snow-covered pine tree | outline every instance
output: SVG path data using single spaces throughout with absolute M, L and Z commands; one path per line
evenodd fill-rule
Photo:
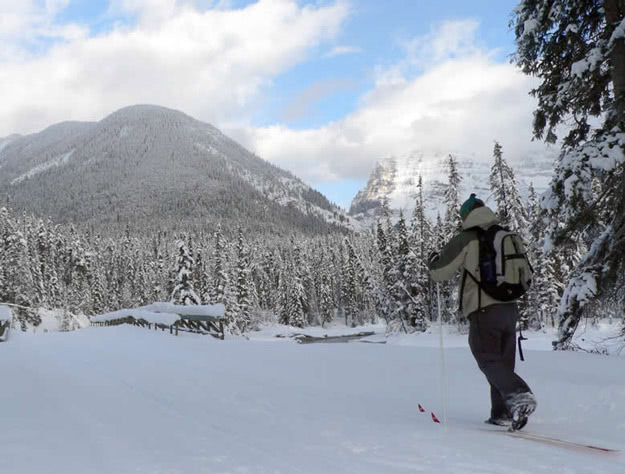
M 177 252 L 176 265 L 176 283 L 171 296 L 171 302 L 176 304 L 187 305 L 200 305 L 200 299 L 193 287 L 193 283 L 191 279 L 194 261 L 185 242 L 182 238 L 176 241 Z
M 36 311 L 25 309 L 36 306 L 36 293 L 29 260 L 28 243 L 23 232 L 19 229 L 21 225 L 9 218 L 4 223 L 5 227 L 4 240 L 4 263 L 6 267 L 4 276 L 5 290 L 3 301 L 23 306 L 25 308 L 17 308 L 15 312 L 16 322 L 20 324 L 20 328 L 25 331 L 29 327 L 36 327 L 42 322 Z
M 360 251 L 356 247 L 356 242 L 354 238 L 345 238 L 345 244 L 346 256 L 344 262 L 343 284 L 345 289 L 344 302 L 345 312 L 349 314 L 352 326 L 361 325 L 368 321 L 373 321 L 374 318 L 368 313 L 374 309 L 376 295 L 372 283 L 370 273 L 364 266 L 361 258 L 359 255 Z
M 389 241 L 392 236 L 385 231 L 380 220 L 378 219 L 376 237 L 378 250 L 379 264 L 381 268 L 382 280 L 380 283 L 381 290 L 380 291 L 381 296 L 379 304 L 379 308 L 382 316 L 388 324 L 392 318 L 394 306 L 392 296 L 392 292 L 393 282 L 392 278 L 394 265 L 392 247 Z
M 118 267 L 117 275 L 118 279 L 118 289 L 120 296 L 120 302 L 123 307 L 132 307 L 133 297 L 135 293 L 135 285 L 136 263 L 133 257 L 134 253 L 135 242 L 131 235 L 131 229 L 127 227 L 122 238 L 117 261 Z
M 117 309 L 121 308 L 120 302 L 119 281 L 117 274 L 118 269 L 116 264 L 117 258 L 117 243 L 112 239 L 107 239 L 104 249 L 103 261 L 106 269 L 105 271 L 106 285 L 108 289 L 107 300 L 111 309 Z M 168 298 L 173 290 L 174 286 L 172 278 L 171 288 L 168 287 L 167 296 Z
M 285 325 L 290 325 L 289 303 L 289 288 L 287 284 L 289 279 L 288 268 L 287 266 L 282 266 L 280 270 L 279 277 L 277 307 L 278 323 Z
M 10 240 L 12 240 L 15 229 L 15 225 L 12 218 L 7 208 L 3 207 L 0 210 L 0 301 L 5 302 L 12 302 L 14 296 L 10 281 L 12 272 L 14 271 L 10 266 L 9 252 L 8 252 Z
M 396 240 L 397 244 L 395 249 L 394 256 L 395 265 L 393 266 L 392 279 L 391 296 L 393 299 L 393 316 L 400 324 L 402 330 L 407 331 L 407 327 L 410 323 L 413 315 L 410 311 L 415 309 L 412 303 L 411 296 L 409 287 L 411 278 L 410 272 L 414 271 L 414 267 L 411 255 L 412 255 L 408 237 L 408 232 L 402 210 L 400 214 L 396 227 Z
M 440 289 L 440 308 L 443 321 L 456 322 L 457 311 L 458 305 L 457 298 L 458 276 L 452 280 L 435 283 Z M 434 249 L 438 251 L 443 248 L 451 236 L 447 232 L 449 225 L 442 221 L 440 214 L 438 214 L 436 224 L 434 228 Z M 434 321 L 434 317 L 438 318 L 438 293 L 433 290 L 432 294 L 433 306 L 437 309 L 431 315 Z
M 295 268 L 294 270 L 295 278 L 290 282 L 288 296 L 289 294 L 288 304 L 290 325 L 301 328 L 305 327 L 307 319 L 304 309 L 303 302 L 305 301 L 306 297 L 304 286 L 302 281 L 299 277 Z
M 49 308 L 60 308 L 60 298 L 61 292 L 59 279 L 57 273 L 57 260 L 56 241 L 58 237 L 51 223 L 48 219 L 45 223 L 42 221 L 37 234 L 37 246 L 40 255 L 41 271 L 43 277 L 45 293 L 45 300 Z
M 321 323 L 322 327 L 327 324 L 333 321 L 335 307 L 328 269 L 322 264 L 319 270 L 320 274 L 320 286 L 319 290 L 320 296 L 319 307 Z
M 540 207 L 537 195 L 531 182 L 528 191 L 528 217 L 530 224 L 529 228 L 530 238 L 526 245 L 534 271 L 532 284 L 527 295 L 527 320 L 530 326 L 535 327 L 554 326 L 560 296 L 563 290 L 567 275 L 561 273 L 557 277 L 555 268 L 563 258 L 555 256 L 563 251 L 553 249 L 547 252 L 544 247 L 545 232 L 546 228 L 544 212 Z
M 91 285 L 92 287 L 91 293 L 92 297 L 92 314 L 101 314 L 107 311 L 108 307 L 106 297 L 105 278 L 102 272 L 104 268 L 100 265 L 94 269 Z
M 542 242 L 544 226 L 541 225 L 541 215 L 536 192 L 531 182 L 528 189 L 528 206 L 527 214 L 530 225 L 529 230 L 531 237 L 526 243 L 526 249 L 534 271 L 531 285 L 526 295 L 523 308 L 525 313 L 521 315 L 525 322 L 525 326 L 529 326 L 538 329 L 542 328 L 546 323 L 548 308 L 544 308 L 542 295 L 546 290 L 545 271 L 546 260 Z
M 260 277 L 259 264 L 261 256 L 260 250 L 256 245 L 256 243 L 247 243 L 246 248 L 248 267 L 248 291 L 250 306 L 250 310 L 252 317 L 252 324 L 260 315 L 260 298 L 259 294 L 260 282 Z
M 377 321 L 382 299 L 380 292 L 380 281 L 377 263 L 377 251 L 373 234 L 366 233 L 354 238 L 356 256 L 357 270 L 359 277 L 361 292 L 363 318 L 363 322 L 369 322 L 374 325 Z
M 281 306 L 280 319 L 281 323 L 301 328 L 305 326 L 306 322 L 306 318 L 302 303 L 305 297 L 305 291 L 298 271 L 294 264 L 292 255 L 286 263 L 282 280 L 282 287 L 283 297 Z
M 243 230 L 239 228 L 236 247 L 235 292 L 235 296 L 237 304 L 237 312 L 232 323 L 232 328 L 238 333 L 244 333 L 250 328 L 252 319 L 251 312 L 250 283 L 250 265 L 248 251 L 243 236 Z
M 258 296 L 258 304 L 261 310 L 268 310 L 276 307 L 273 298 L 274 291 L 272 278 L 270 275 L 270 270 L 274 266 L 273 259 L 273 255 L 272 251 L 265 249 L 261 254 L 261 256 L 255 270 Z
M 461 230 L 462 222 L 460 215 L 460 208 L 459 189 L 462 178 L 459 173 L 458 168 L 458 163 L 452 154 L 449 154 L 446 163 L 446 167 L 448 174 L 448 183 L 444 194 L 445 211 L 444 228 L 447 235 L 451 236 Z
M 215 304 L 220 303 L 225 304 L 225 299 L 226 289 L 229 285 L 228 271 L 227 266 L 227 250 L 225 241 L 222 233 L 221 226 L 218 225 L 214 235 L 214 242 L 213 261 L 214 265 L 213 276 L 214 274 L 211 296 L 212 303 Z
M 534 116 L 534 136 L 555 144 L 557 127 L 566 120 L 567 133 L 562 142 L 562 150 L 550 190 L 543 198 L 542 206 L 548 210 L 549 220 L 547 247 L 553 242 L 556 246 L 575 244 L 580 238 L 586 238 L 589 250 L 573 271 L 559 307 L 559 336 L 554 346 L 557 350 L 567 348 L 589 301 L 609 294 L 625 268 L 625 1 L 618 0 L 522 0 L 515 10 L 511 25 L 515 29 L 517 47 L 515 61 L 525 73 L 539 78 L 540 84 L 531 92 L 539 101 Z M 596 181 L 600 184 L 600 193 L 593 193 Z M 598 212 L 599 208 L 609 210 L 607 214 Z M 601 124 L 594 128 L 593 121 Z
M 36 221 L 24 215 L 26 239 L 28 244 L 28 250 L 29 264 L 31 267 L 31 273 L 33 278 L 34 292 L 35 299 L 33 303 L 37 306 L 46 306 L 46 301 L 45 280 L 44 280 L 41 250 L 39 247 L 38 237 L 41 231 L 41 227 L 43 223 L 40 219 Z
M 350 241 L 346 238 L 344 243 L 345 253 L 345 257 L 343 260 L 342 285 L 341 285 L 343 308 L 345 320 L 345 324 L 348 325 L 356 326 L 356 322 L 359 310 L 358 305 L 358 287 L 357 278 L 358 278 L 355 260 L 355 253 Z
M 294 266 L 296 278 L 301 286 L 301 293 L 297 292 L 300 294 L 300 302 L 306 323 L 310 320 L 311 308 L 311 299 L 312 289 L 311 291 L 312 281 L 309 262 L 306 256 L 304 247 L 299 245 L 293 236 L 290 238 L 290 245 L 292 253 L 292 261 Z
M 459 187 L 462 179 L 459 174 L 457 160 L 450 154 L 447 160 L 448 183 L 444 200 L 446 209 L 445 214 L 444 221 L 440 222 L 440 214 L 438 224 L 443 224 L 437 228 L 437 235 L 435 240 L 437 241 L 436 250 L 440 250 L 451 238 L 454 235 L 462 229 L 462 220 L 460 216 L 460 210 Z M 441 295 L 441 308 L 445 317 L 448 321 L 456 320 L 457 310 L 458 305 L 456 299 L 460 276 L 456 275 L 451 281 L 439 283 Z
M 75 314 L 86 314 L 90 305 L 91 295 L 91 289 L 88 284 L 88 254 L 85 243 L 78 231 L 72 226 L 70 229 L 70 238 L 68 242 L 70 253 L 67 260 L 69 280 L 68 285 L 69 289 L 68 294 L 69 312 Z M 131 294 L 129 292 L 127 301 L 129 305 L 132 301 Z
M 491 191 L 495 197 L 497 205 L 497 213 L 502 225 L 519 234 L 523 237 L 526 242 L 529 237 L 529 227 L 526 206 L 521 197 L 518 184 L 515 177 L 513 169 L 509 165 L 503 157 L 502 146 L 495 141 L 493 153 L 494 161 L 489 178 L 489 183 Z
M 267 273 L 269 280 L 268 308 L 279 308 L 281 303 L 282 294 L 280 288 L 284 265 L 284 259 L 278 247 L 271 250 L 270 259 L 266 262 L 270 265 L 264 268 L 266 273 Z
M 0 301 L 7 302 L 8 300 L 7 275 L 8 269 L 6 248 L 7 248 L 9 229 L 9 215 L 8 210 L 4 207 L 0 207 Z
M 169 296 L 165 291 L 167 284 L 167 272 L 165 269 L 165 259 L 164 254 L 166 250 L 166 246 L 162 245 L 162 240 L 159 232 L 151 237 L 150 242 L 151 251 L 148 265 L 149 281 L 149 293 L 151 302 L 159 301 L 163 301 Z M 202 300 L 209 303 L 209 299 Z M 205 295 L 200 295 L 201 299 Z
M 137 294 L 135 296 L 135 300 L 142 306 L 147 305 L 154 301 L 152 299 L 151 283 L 152 279 L 150 274 L 151 266 L 150 262 L 144 261 L 142 253 L 136 256 L 141 259 L 137 269 L 136 280 L 137 278 L 138 285 L 136 285 Z
M 416 196 L 415 207 L 411 221 L 410 238 L 410 244 L 411 250 L 414 254 L 414 260 L 410 283 L 413 307 L 411 311 L 415 318 L 413 322 L 414 326 L 419 330 L 425 330 L 428 319 L 431 319 L 432 309 L 430 293 L 431 282 L 427 265 L 427 259 L 432 249 L 432 241 L 433 237 L 431 225 L 425 213 L 425 205 L 423 197 L 423 188 L 422 177 L 419 176 Z
M 192 278 L 197 289 L 198 295 L 202 304 L 209 302 L 203 298 L 209 291 L 209 280 L 204 261 L 204 250 L 198 246 L 194 252 L 194 262 Z

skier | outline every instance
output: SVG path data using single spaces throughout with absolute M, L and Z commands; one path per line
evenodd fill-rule
M 433 280 L 438 281 L 451 279 L 458 269 L 464 268 L 460 291 L 460 307 L 463 313 L 470 321 L 469 345 L 479 367 L 489 381 L 491 392 L 491 415 L 484 423 L 502 426 L 510 426 L 511 431 L 521 429 L 527 422 L 528 417 L 535 411 L 536 399 L 526 382 L 514 372 L 516 353 L 515 337 L 517 320 L 519 316 L 516 301 L 504 302 L 492 298 L 481 289 L 478 283 L 480 279 L 480 244 L 477 230 L 471 228 L 479 227 L 485 230 L 499 223 L 496 214 L 472 193 L 470 198 L 462 204 L 460 211 L 463 230 L 453 237 L 449 243 L 438 253 L 432 253 L 429 260 L 429 266 Z

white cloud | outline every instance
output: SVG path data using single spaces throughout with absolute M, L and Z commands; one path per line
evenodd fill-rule
M 357 83 L 350 79 L 341 79 L 337 80 L 316 81 L 297 95 L 293 101 L 281 111 L 281 118 L 286 122 L 294 121 L 305 117 L 310 114 L 310 111 L 314 104 L 326 98 L 339 91 L 356 87 Z
M 470 19 L 444 22 L 431 28 L 429 33 L 406 42 L 403 45 L 406 51 L 406 59 L 408 63 L 413 65 L 429 66 L 454 57 L 466 57 L 480 52 L 477 37 L 480 22 Z
M 342 45 L 344 46 L 335 46 L 327 53 L 323 56 L 329 58 L 344 55 L 361 53 L 362 52 L 361 48 L 353 46 L 348 46 Z
M 494 139 L 500 140 L 506 156 L 512 162 L 520 159 L 527 153 L 543 150 L 543 144 L 531 142 L 531 125 L 534 100 L 527 95 L 533 82 L 510 64 L 496 62 L 490 52 L 478 47 L 475 38 L 477 24 L 473 21 L 442 24 L 436 32 L 406 43 L 406 55 L 399 63 L 377 71 L 376 87 L 363 98 L 358 109 L 341 120 L 317 129 L 295 131 L 279 126 L 237 132 L 237 136 L 259 155 L 288 169 L 312 184 L 345 179 L 366 179 L 377 160 L 395 154 L 403 154 L 416 149 L 427 151 L 459 151 L 474 152 L 490 160 Z
M 263 0 L 239 10 L 227 9 L 222 1 L 214 10 L 198 11 L 193 1 L 117 0 L 111 6 L 136 15 L 139 19 L 136 26 L 119 25 L 112 31 L 92 38 L 84 35 L 65 36 L 42 56 L 34 58 L 0 57 L 0 90 L 4 91 L 0 136 L 15 132 L 32 132 L 62 120 L 96 120 L 121 107 L 137 103 L 155 103 L 179 109 L 203 120 L 219 124 L 244 117 L 259 96 L 259 92 L 276 76 L 304 59 L 311 48 L 335 36 L 348 12 L 347 4 L 342 0 L 323 6 L 299 6 L 297 0 Z M 35 7 L 32 1 L 29 8 L 13 7 L 14 1 L 0 0 L 3 13 L 14 13 L 15 24 L 25 20 L 43 27 L 39 30 L 56 26 L 50 21 L 64 2 L 51 2 L 48 9 Z M 18 43 L 14 31 L 19 28 L 9 21 L 2 20 L 2 34 Z M 45 19 L 33 22 L 34 17 Z
M 86 35 L 87 30 L 81 26 L 71 23 L 60 25 L 55 23 L 56 16 L 68 6 L 70 0 L 48 0 L 44 2 L 33 0 L 0 0 L 0 45 L 0 64 L 10 61 L 26 61 L 30 56 L 29 49 L 38 47 L 44 42 L 52 39 L 61 40 L 76 40 Z

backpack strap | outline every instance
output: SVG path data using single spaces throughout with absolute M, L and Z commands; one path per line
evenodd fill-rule
M 481 282 L 474 277 L 469 271 L 465 270 L 465 275 L 469 275 L 471 279 L 475 282 L 478 288 L 478 306 L 477 310 L 481 310 L 481 301 L 482 287 Z M 463 293 L 464 287 L 463 285 L 462 289 L 461 294 Z M 465 280 L 464 275 L 463 274 L 463 284 Z M 462 306 L 459 308 L 462 309 Z
M 460 288 L 459 299 L 459 311 L 462 311 L 463 305 L 464 286 L 466 281 L 466 274 L 468 273 L 466 269 L 464 269 L 463 275 L 462 275 Z
M 478 288 L 478 306 L 477 310 L 481 310 L 481 295 L 482 291 L 480 282 L 476 279 L 474 275 L 465 268 L 462 276 L 460 290 L 459 298 L 460 302 L 459 306 L 459 310 L 462 311 L 463 306 L 463 302 L 464 290 L 466 282 L 466 276 L 468 275 L 476 284 Z M 486 231 L 479 226 L 475 226 L 464 230 L 466 232 L 472 231 L 476 232 L 478 241 L 478 252 L 481 245 L 481 241 Z M 478 259 L 479 261 L 479 254 Z

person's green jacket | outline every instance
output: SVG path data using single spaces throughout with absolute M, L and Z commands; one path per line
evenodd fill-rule
M 476 231 L 465 230 L 477 226 L 485 230 L 492 225 L 499 224 L 497 216 L 488 207 L 484 206 L 472 210 L 467 216 L 462 225 L 463 231 L 453 237 L 449 243 L 441 250 L 439 256 L 430 262 L 429 266 L 433 281 L 450 280 L 459 269 L 463 269 L 460 289 L 462 314 L 466 316 L 481 308 L 491 305 L 505 303 L 489 297 L 485 292 L 480 290 L 478 285 L 471 276 L 465 274 L 465 271 L 470 273 L 478 281 L 480 280 L 479 263 L 479 243 Z

